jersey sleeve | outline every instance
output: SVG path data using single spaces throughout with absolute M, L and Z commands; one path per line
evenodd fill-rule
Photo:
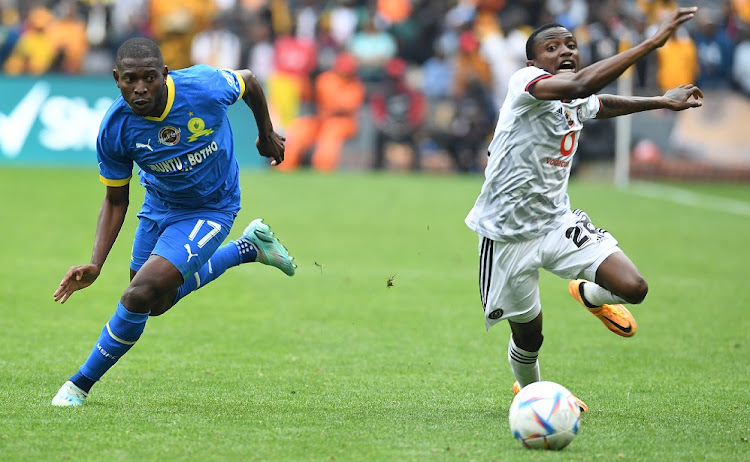
M 601 107 L 601 103 L 597 95 L 592 95 L 585 99 L 583 104 L 578 107 L 578 117 L 581 122 L 595 118 L 599 112 Z
M 200 93 L 202 97 L 208 97 L 226 107 L 235 103 L 241 99 L 245 92 L 245 81 L 235 70 L 227 69 L 219 69 L 206 65 L 200 64 L 189 68 L 189 75 L 192 81 L 192 87 L 191 91 Z
M 519 70 L 511 76 L 509 84 L 509 91 L 514 97 L 513 104 L 515 110 L 521 110 L 538 104 L 545 101 L 539 100 L 532 95 L 529 91 L 534 84 L 541 80 L 552 77 L 552 75 L 542 69 L 533 66 L 529 66 Z
M 100 181 L 108 186 L 117 187 L 126 186 L 132 177 L 133 161 L 123 153 L 124 150 L 119 142 L 115 137 L 104 125 L 97 138 L 97 157 L 99 168 Z
M 217 98 L 227 105 L 233 104 L 241 99 L 245 92 L 245 81 L 236 71 L 229 69 L 215 69 L 216 75 L 213 77 L 216 79 L 216 83 L 213 88 L 215 89 Z

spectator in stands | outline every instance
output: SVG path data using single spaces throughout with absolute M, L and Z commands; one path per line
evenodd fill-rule
M 327 12 L 327 19 L 331 36 L 338 46 L 342 48 L 350 41 L 356 32 L 362 17 L 368 14 L 367 11 L 359 7 L 356 0 L 338 0 L 336 5 Z
M 221 68 L 238 69 L 242 67 L 241 62 L 241 54 L 242 44 L 240 38 L 224 24 L 223 18 L 219 14 L 215 14 L 211 19 L 207 28 L 200 31 L 193 38 L 190 52 L 192 64 L 205 64 L 217 68 Z
M 454 74 L 452 61 L 457 45 L 453 39 L 451 34 L 444 34 L 438 40 L 434 47 L 434 54 L 422 65 L 422 91 L 430 101 L 436 101 L 448 99 L 452 93 L 452 83 L 454 80 Z
M 277 38 L 274 43 L 273 62 L 273 69 L 268 78 L 269 103 L 273 114 L 277 117 L 278 123 L 282 130 L 288 128 L 290 123 L 300 115 L 305 103 L 309 103 L 313 99 L 312 76 L 317 67 L 317 51 L 315 42 L 293 35 L 288 35 Z
M 110 42 L 114 45 L 114 49 L 120 48 L 119 46 L 130 38 L 141 37 L 149 35 L 149 22 L 150 18 L 147 4 L 149 0 L 114 0 L 111 10 Z M 111 57 L 107 57 L 108 67 L 111 68 Z
M 14 47 L 4 66 L 5 72 L 12 75 L 23 74 L 32 74 L 37 75 L 50 71 L 53 66 L 58 55 L 56 45 L 53 38 L 48 33 L 55 20 L 49 9 L 39 6 L 31 10 L 25 22 L 25 28 Z
M 491 88 L 492 82 L 492 75 L 490 67 L 486 60 L 480 55 L 479 48 L 479 42 L 471 30 L 466 30 L 459 35 L 459 49 L 454 61 L 454 72 L 453 91 L 455 96 L 459 98 L 463 97 L 467 92 L 468 87 L 472 81 L 476 81 L 483 86 L 487 88 Z
M 412 4 L 410 0 L 377 0 L 376 5 L 376 14 L 378 18 L 388 25 L 399 24 L 409 19 L 412 12 Z
M 294 33 L 294 19 L 287 0 L 266 0 L 267 8 L 272 29 L 274 36 L 291 35 Z
M 314 41 L 317 33 L 317 26 L 319 15 L 315 0 L 301 0 L 301 2 L 295 13 L 295 34 L 299 40 Z
M 276 48 L 284 37 L 274 40 L 270 24 L 265 19 L 256 19 L 242 25 L 246 30 L 246 38 L 249 39 L 249 49 L 247 52 L 247 60 L 248 66 L 265 87 L 275 70 L 276 62 L 282 52 Z
M 309 149 L 313 149 L 311 161 L 313 167 L 319 170 L 328 171 L 335 169 L 339 163 L 340 152 L 344 142 L 357 133 L 359 112 L 365 100 L 365 86 L 357 75 L 357 61 L 351 54 L 341 53 L 337 57 L 332 69 L 319 75 L 315 83 L 315 94 L 316 112 L 312 115 L 300 117 L 292 123 L 287 132 L 285 161 L 280 167 L 285 170 L 294 169 L 300 165 Z
M 49 36 L 55 44 L 57 51 L 57 55 L 55 69 L 65 73 L 77 73 L 81 72 L 83 63 L 89 48 L 89 43 L 86 30 L 86 24 L 80 16 L 77 3 L 73 0 L 64 0 L 60 5 L 61 15 L 60 19 L 52 22 L 48 32 Z
M 627 25 L 626 31 L 622 39 L 618 50 L 623 51 L 625 48 L 621 42 L 627 41 L 627 47 L 631 47 L 646 40 L 650 34 L 647 25 L 647 20 L 646 15 L 636 10 L 625 18 Z M 652 89 L 657 86 L 656 79 L 656 74 L 658 67 L 658 53 L 647 55 L 635 64 L 634 85 L 640 89 Z M 609 14 L 614 14 L 617 12 L 613 12 Z M 601 10 L 606 10 L 602 7 Z
M 746 25 L 750 25 L 750 0 L 731 0 L 731 5 L 732 9 L 736 14 L 741 21 Z
M 348 47 L 349 52 L 357 59 L 360 77 L 367 83 L 377 83 L 382 81 L 385 75 L 385 65 L 388 60 L 396 56 L 398 50 L 396 41 L 392 35 L 386 31 L 378 28 L 374 18 L 370 18 L 366 20 L 362 29 L 355 33 Z
M 589 6 L 587 1 L 583 0 L 547 0 L 546 5 L 547 10 L 555 17 L 555 22 L 559 23 L 570 30 L 576 29 L 584 24 L 589 14 Z
M 750 28 L 746 27 L 741 30 L 738 38 L 739 42 L 735 48 L 732 72 L 735 84 L 745 95 L 750 96 Z
M 464 90 L 456 98 L 454 105 L 455 109 L 449 131 L 444 138 L 444 147 L 453 158 L 457 170 L 461 172 L 478 172 L 480 167 L 480 156 L 486 159 L 486 149 L 497 118 L 497 111 L 491 93 L 484 83 L 477 79 L 472 78 L 467 80 Z
M 20 36 L 21 32 L 19 21 L 19 14 L 17 9 L 1 5 L 0 3 L 0 69 L 10 55 L 14 47 Z
M 661 91 L 665 91 L 684 84 L 692 84 L 696 82 L 698 75 L 698 62 L 697 49 L 693 41 L 687 31 L 684 27 L 680 27 L 667 41 L 664 46 L 656 50 L 657 58 L 657 83 Z
M 697 84 L 704 90 L 722 88 L 729 88 L 731 81 L 731 74 L 733 51 L 733 46 L 727 34 L 726 29 L 719 24 L 716 12 L 708 8 L 701 8 L 696 15 L 696 28 L 693 35 L 698 52 L 699 76 Z
M 652 25 L 660 23 L 665 18 L 673 11 L 679 7 L 678 2 L 674 0 L 636 0 L 636 4 L 641 11 L 646 15 L 647 20 L 647 24 Z
M 200 31 L 205 29 L 215 14 L 216 8 L 213 0 L 160 0 L 150 2 L 150 14 L 152 30 L 155 40 L 162 51 L 164 62 L 170 69 L 175 70 L 186 68 L 192 65 L 190 53 L 193 37 Z
M 422 93 L 411 88 L 406 81 L 407 63 L 399 58 L 393 58 L 385 65 L 386 75 L 384 85 L 372 94 L 370 102 L 371 106 L 373 122 L 376 128 L 373 167 L 379 170 L 384 169 L 386 162 L 386 149 L 389 143 L 405 144 L 410 150 L 412 170 L 418 170 L 420 166 L 420 160 L 417 136 L 424 118 L 424 97 Z
M 492 82 L 490 87 L 495 104 L 498 110 L 504 99 L 507 92 L 507 83 L 510 76 L 516 70 L 511 67 L 512 59 L 506 51 L 505 41 L 500 26 L 497 15 L 480 12 L 477 16 L 475 23 L 475 27 L 476 34 L 480 42 L 480 55 L 490 66 L 492 77 Z

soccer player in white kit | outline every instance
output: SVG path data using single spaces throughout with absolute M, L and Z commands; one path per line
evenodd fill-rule
M 641 303 L 647 294 L 647 283 L 611 234 L 595 226 L 583 210 L 571 210 L 567 189 L 572 160 L 577 149 L 583 122 L 592 118 L 608 118 L 647 110 L 664 108 L 676 111 L 701 106 L 702 91 L 692 84 L 683 85 L 656 97 L 627 97 L 594 94 L 614 80 L 639 59 L 663 45 L 679 26 L 692 18 L 697 8 L 680 8 L 662 23 L 654 35 L 642 43 L 622 53 L 580 69 L 577 42 L 571 32 L 559 24 L 547 24 L 534 31 L 526 43 L 527 67 L 512 75 L 489 151 L 484 184 L 474 206 L 466 218 L 466 224 L 479 235 L 480 294 L 487 329 L 502 320 L 508 320 L 511 330 L 508 357 L 515 378 L 514 391 L 540 380 L 538 354 L 543 341 L 541 308 L 538 285 L 539 269 L 543 268 L 561 277 L 572 280 L 569 284 L 569 293 L 616 334 L 630 338 L 636 331 L 636 320 L 621 303 Z M 586 404 L 579 400 L 582 409 L 587 410 Z

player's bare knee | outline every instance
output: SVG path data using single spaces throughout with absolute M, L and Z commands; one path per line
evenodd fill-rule
M 147 313 L 153 311 L 158 308 L 161 290 L 153 284 L 131 284 L 125 290 L 121 298 L 121 302 L 127 310 L 136 313 Z
M 168 310 L 166 309 L 162 308 L 160 309 L 156 309 L 152 310 L 149 314 L 150 317 L 155 317 L 160 316 L 166 312 Z
M 645 298 L 648 292 L 648 286 L 647 282 L 643 278 L 639 276 L 632 281 L 628 283 L 628 285 L 623 296 L 629 303 L 634 304 L 638 304 L 642 302 Z

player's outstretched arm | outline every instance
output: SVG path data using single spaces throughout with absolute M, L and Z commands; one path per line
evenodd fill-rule
M 246 91 L 242 98 L 248 106 L 253 112 L 257 125 L 259 135 L 255 145 L 262 156 L 271 158 L 271 165 L 277 165 L 284 161 L 284 157 L 285 145 L 284 144 L 285 138 L 274 131 L 269 112 L 266 98 L 261 85 L 255 76 L 250 70 L 244 69 L 235 72 L 244 79 Z
M 640 59 L 661 46 L 673 35 L 677 28 L 694 17 L 697 7 L 679 8 L 663 21 L 655 34 L 638 45 L 623 52 L 590 65 L 575 73 L 560 73 L 536 83 L 533 88 L 532 93 L 536 99 L 551 100 L 570 100 L 578 98 L 584 98 L 596 93 L 615 80 L 626 70 Z
M 682 85 L 666 92 L 663 96 L 649 97 L 625 97 L 621 96 L 604 94 L 599 96 L 601 106 L 596 118 L 603 119 L 654 109 L 668 109 L 674 111 L 680 111 L 691 108 L 703 106 L 700 99 L 704 97 L 703 92 L 696 86 L 691 84 L 689 85 Z
M 101 207 L 97 223 L 94 246 L 90 263 L 71 267 L 65 275 L 53 295 L 54 301 L 64 303 L 76 291 L 90 286 L 100 274 L 103 265 L 118 235 L 124 221 L 129 202 L 129 184 L 121 187 L 107 187 L 107 191 Z

